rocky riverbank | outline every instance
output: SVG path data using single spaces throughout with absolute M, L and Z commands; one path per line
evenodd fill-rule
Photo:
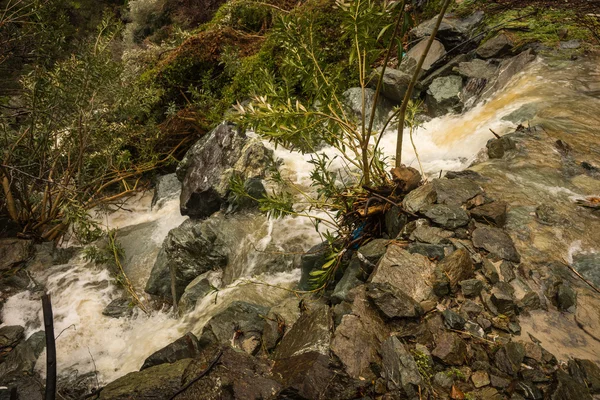
M 98 388 L 94 372 L 63 380 L 64 398 L 82 398 L 92 391 L 98 399 L 507 399 L 590 399 L 600 394 L 600 344 L 596 334 L 600 327 L 600 260 L 594 252 L 600 240 L 600 221 L 596 197 L 600 192 L 600 136 L 597 130 L 565 125 L 560 118 L 577 121 L 577 113 L 555 115 L 558 104 L 540 111 L 524 106 L 511 116 L 516 124 L 531 120 L 539 124 L 518 127 L 513 133 L 489 141 L 482 156 L 467 169 L 429 178 L 405 196 L 401 204 L 387 206 L 380 235 L 347 254 L 343 272 L 325 293 L 306 294 L 308 276 L 324 264 L 323 246 L 318 243 L 301 257 L 300 241 L 269 242 L 253 257 L 251 266 L 239 262 L 237 250 L 249 231 L 263 229 L 266 220 L 258 214 L 255 201 L 238 202 L 227 189 L 233 176 L 257 199 L 266 191 L 264 179 L 278 166 L 274 151 L 225 122 L 193 146 L 179 166 L 176 176 L 182 183 L 181 213 L 192 218 L 170 231 L 159 249 L 132 239 L 123 246 L 136 252 L 156 254 L 152 269 L 137 270 L 127 260 L 123 267 L 156 303 L 177 303 L 181 318 L 194 318 L 193 310 L 218 299 L 219 290 L 250 274 L 282 273 L 301 268 L 299 290 L 271 288 L 282 293 L 267 303 L 258 295 L 227 302 L 202 324 L 195 324 L 177 340 L 148 356 L 139 369 Z M 423 71 L 420 86 L 430 117 L 466 111 L 491 98 L 533 60 L 536 48 L 516 49 L 507 35 L 499 34 L 479 45 L 477 30 L 483 16 L 478 13 L 464 19 L 447 17 Z M 8 229 L 0 241 L 2 302 L 20 292 L 41 293 L 44 289 L 31 275 L 68 261 L 75 251 L 11 237 Z M 18 388 L 20 399 L 41 399 L 42 380 L 33 367 L 43 350 L 43 331 L 25 337 L 22 325 L 0 326 L 0 384 Z M 384 76 L 386 101 L 376 115 L 387 115 L 390 105 L 402 98 L 423 43 L 415 45 L 398 69 L 387 69 Z M 153 203 L 158 207 L 180 190 L 173 175 L 160 180 Z M 128 319 L 136 310 L 122 297 L 105 307 L 105 316 Z M 598 81 L 579 83 L 578 94 L 598 104 Z M 412 31 L 415 39 L 423 39 L 432 28 L 429 20 Z M 352 88 L 346 93 L 350 108 L 360 114 Z M 569 50 L 559 56 L 585 56 Z M 150 229 L 152 222 L 128 230 Z M 0 391 L 0 399 L 7 397 L 9 391 Z

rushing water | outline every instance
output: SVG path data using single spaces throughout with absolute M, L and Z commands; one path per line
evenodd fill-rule
M 180 318 L 167 310 L 153 311 L 149 316 L 136 309 L 132 316 L 116 319 L 103 316 L 102 311 L 108 303 L 123 295 L 106 269 L 92 265 L 79 256 L 65 265 L 50 267 L 37 277 L 52 295 L 57 339 L 58 367 L 61 375 L 98 371 L 100 383 L 106 383 L 132 371 L 138 370 L 147 356 L 189 331 L 199 334 L 207 320 L 235 299 L 272 306 L 290 294 L 286 291 L 275 287 L 289 288 L 299 280 L 299 271 L 291 264 L 275 273 L 269 273 L 260 268 L 264 253 L 302 252 L 321 240 L 308 219 L 294 218 L 272 221 L 258 215 L 240 217 L 217 214 L 211 218 L 212 223 L 218 224 L 232 250 L 224 276 L 225 287 L 198 302 L 194 310 Z M 557 85 L 557 81 L 565 80 L 571 82 L 580 78 L 582 71 L 569 63 L 560 73 L 538 59 L 486 103 L 478 105 L 460 116 L 447 116 L 429 121 L 415 132 L 414 140 L 425 171 L 430 174 L 465 168 L 480 155 L 480 151 L 493 136 L 490 130 L 502 135 L 543 109 L 550 99 L 557 108 L 557 99 L 568 98 L 567 85 Z M 151 193 L 147 193 L 128 203 L 125 209 L 100 218 L 108 227 L 121 229 L 118 237 L 126 241 L 128 275 L 141 293 L 161 244 L 169 231 L 186 219 L 180 215 L 178 200 L 167 201 L 161 208 L 152 210 L 150 206 Z M 41 311 L 38 295 L 25 291 L 9 299 L 3 308 L 4 325 L 26 325 L 28 335 L 41 328 Z M 304 188 L 309 185 L 310 157 L 278 148 L 274 154 L 282 160 L 282 174 Z M 381 143 L 385 154 L 391 158 L 395 148 L 395 132 L 385 133 Z M 403 157 L 406 163 L 418 168 L 414 150 L 406 137 Z M 43 373 L 44 362 L 38 362 L 37 368 Z M 527 107 L 537 112 L 527 116 Z M 325 149 L 330 155 L 336 155 L 332 149 Z M 596 73 L 592 70 L 585 71 L 588 75 Z

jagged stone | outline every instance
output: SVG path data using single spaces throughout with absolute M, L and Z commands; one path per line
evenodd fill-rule
M 404 391 L 405 395 L 411 398 L 418 397 L 418 389 L 423 383 L 417 364 L 411 354 L 397 338 L 392 336 L 384 342 L 381 349 L 383 372 L 387 381 L 388 390 L 396 390 L 400 389 Z
M 591 400 L 592 397 L 585 385 L 578 382 L 561 369 L 556 370 L 556 380 L 549 391 L 551 400 L 569 400 L 573 399 L 582 400 Z
M 492 289 L 491 300 L 494 305 L 499 313 L 506 315 L 514 315 L 516 305 L 513 296 L 505 291 L 500 289 L 497 286 Z
M 420 254 L 434 260 L 439 260 L 443 259 L 446 255 L 451 254 L 454 249 L 452 245 L 438 245 L 423 243 L 413 242 L 408 245 L 407 249 L 410 253 L 414 254 L 415 253 Z
M 436 36 L 447 48 L 453 48 L 461 44 L 470 37 L 471 31 L 477 27 L 483 20 L 484 16 L 484 12 L 478 11 L 466 18 L 460 18 L 454 15 L 446 15 L 443 19 Z M 423 38 L 432 34 L 437 18 L 437 16 L 420 24 L 409 33 L 414 37 L 419 38 Z
M 396 238 L 400 233 L 408 221 L 406 214 L 397 206 L 393 206 L 391 209 L 386 212 L 384 217 L 386 232 L 391 239 Z
M 209 271 L 197 277 L 187 285 L 178 303 L 178 310 L 181 316 L 195 308 L 198 300 L 203 298 L 219 287 L 222 279 L 222 271 Z
M 481 193 L 482 191 L 478 184 L 471 180 L 466 178 L 445 179 L 436 179 L 432 180 L 432 184 L 433 188 L 436 193 L 436 202 L 439 204 L 453 205 L 460 206 Z
M 181 189 L 181 183 L 178 179 L 176 173 L 171 174 L 163 175 L 157 178 L 154 193 L 151 204 L 151 208 L 160 208 L 167 202 L 175 199 L 179 196 Z
M 271 308 L 265 319 L 262 339 L 262 343 L 266 350 L 269 351 L 275 348 L 285 333 L 289 331 L 299 319 L 301 315 L 299 304 L 299 300 L 294 296 L 286 299 Z
M 489 159 L 500 159 L 504 156 L 507 151 L 514 150 L 516 149 L 516 145 L 514 141 L 509 137 L 505 136 L 503 137 L 489 140 L 486 145 L 488 153 Z
M 540 298 L 537 293 L 532 291 L 525 294 L 522 299 L 518 302 L 518 306 L 520 310 L 536 310 L 541 308 L 541 302 Z
M 475 59 L 467 62 L 460 62 L 457 69 L 459 74 L 467 78 L 488 79 L 492 78 L 498 67 L 489 62 L 479 59 Z
M 319 270 L 325 262 L 330 250 L 328 242 L 323 242 L 312 247 L 306 253 L 302 255 L 301 262 L 301 277 L 298 286 L 300 290 L 310 290 L 310 284 L 311 272 Z
M 460 96 L 463 87 L 462 78 L 456 75 L 452 75 L 435 78 L 429 86 L 427 93 L 426 101 L 430 115 L 435 117 L 444 115 L 450 112 L 460 112 L 462 109 L 462 104 Z
M 0 328 L 0 348 L 10 347 L 14 347 L 23 338 L 24 334 L 24 327 L 17 325 L 10 326 L 4 326 Z
M 516 278 L 516 276 L 514 272 L 512 262 L 511 264 L 509 261 L 503 260 L 500 266 L 500 272 L 502 276 L 503 281 L 506 282 L 510 282 Z
M 451 329 L 458 330 L 462 330 L 466 322 L 464 318 L 452 310 L 447 309 L 442 312 L 444 318 L 444 322 L 447 327 Z
M 462 365 L 465 363 L 467 356 L 467 351 L 465 342 L 456 335 L 448 332 L 443 332 L 438 338 L 436 342 L 436 346 L 432 352 L 432 356 L 447 365 Z
M 366 285 L 366 293 L 368 298 L 382 314 L 386 318 L 392 319 L 399 318 L 415 318 L 423 315 L 423 310 L 417 302 L 404 292 L 388 283 L 370 283 Z
M 469 215 L 461 208 L 457 206 L 450 206 L 442 204 L 433 204 L 422 209 L 423 214 L 433 221 L 436 224 L 448 229 L 455 229 L 459 227 L 467 225 L 469 221 Z
M 148 357 L 146 359 L 140 370 L 143 370 L 160 364 L 169 363 L 171 364 L 177 361 L 185 359 L 190 359 L 194 358 L 200 354 L 200 350 L 197 337 L 190 332 L 187 333 L 187 334 L 152 354 Z
M 474 273 L 474 266 L 470 256 L 467 250 L 463 248 L 460 248 L 439 262 L 438 265 L 446 275 L 448 277 L 452 289 L 456 288 L 459 282 L 471 278 Z
M 467 321 L 464 326 L 464 331 L 469 332 L 472 336 L 482 338 L 486 337 L 485 336 L 485 332 L 482 327 L 478 324 L 474 322 L 470 321 Z
M 474 229 L 472 236 L 474 246 L 478 248 L 482 248 L 495 255 L 503 259 L 514 262 L 520 262 L 520 257 L 511 238 L 502 230 L 498 228 L 483 226 Z
M 426 56 L 423 64 L 422 69 L 426 71 L 430 69 L 432 65 L 442 58 L 447 53 L 444 46 L 439 40 L 434 40 Z M 406 53 L 406 57 L 411 58 L 418 62 L 425 51 L 429 39 L 430 38 L 426 37 L 414 46 Z
M 332 303 L 337 304 L 348 300 L 349 291 L 364 282 L 359 278 L 363 275 L 360 261 L 357 256 L 353 256 L 342 277 L 335 287 L 334 291 L 331 296 Z
M 477 221 L 484 223 L 493 225 L 497 227 L 503 227 L 506 222 L 507 210 L 507 206 L 505 202 L 498 201 L 482 205 L 474 208 L 470 210 L 471 216 Z
M 446 389 L 450 389 L 453 385 L 454 381 L 450 375 L 445 372 L 439 372 L 434 375 L 433 380 L 434 384 L 438 386 Z
M 484 371 L 476 371 L 471 375 L 471 379 L 473 383 L 473 384 L 476 388 L 480 388 L 486 386 L 490 384 L 490 381 L 488 373 Z
M 131 299 L 125 298 L 119 298 L 112 301 L 106 306 L 102 312 L 103 315 L 113 318 L 119 318 L 129 316 L 133 313 L 133 308 Z
M 364 88 L 364 93 L 362 88 L 357 87 L 346 90 L 342 95 L 345 103 L 357 117 L 360 121 L 362 119 L 363 107 L 363 92 L 364 96 L 365 107 L 364 111 L 366 115 L 366 121 L 369 121 L 372 111 L 375 94 L 375 90 L 370 88 Z M 388 99 L 379 97 L 375 111 L 374 126 L 376 128 L 381 128 L 387 122 L 388 116 L 393 109 L 393 104 Z
M 496 284 L 500 280 L 499 276 L 498 271 L 495 265 L 489 259 L 485 258 L 483 258 L 482 267 L 482 271 L 484 275 L 489 281 L 492 285 Z
M 490 382 L 492 386 L 498 388 L 502 389 L 506 388 L 510 385 L 510 381 L 507 379 L 500 377 L 496 375 L 490 375 Z
M 480 45 L 476 52 L 477 56 L 485 59 L 489 58 L 500 57 L 504 56 L 512 51 L 514 45 L 511 39 L 505 34 L 501 33 Z
M 542 391 L 538 388 L 531 382 L 525 381 L 519 381 L 514 385 L 515 389 L 515 392 L 521 395 L 526 399 L 537 400 L 542 400 L 544 397 Z
M 7 238 L 3 239 L 0 239 L 0 271 L 8 270 L 26 262 L 33 254 L 33 242 L 34 241 L 14 238 Z
M 495 366 L 501 371 L 511 376 L 516 376 L 521 367 L 521 364 L 525 356 L 525 347 L 521 343 L 513 342 L 511 341 L 498 350 L 495 355 Z
M 450 286 L 450 282 L 447 275 L 444 272 L 440 266 L 436 266 L 431 277 L 432 286 L 434 294 L 438 297 L 442 297 L 447 295 L 451 292 Z
M 427 206 L 431 205 L 435 203 L 437 199 L 437 193 L 434 188 L 433 184 L 427 183 L 413 190 L 406 195 L 403 200 L 403 207 L 410 212 L 415 213 L 419 212 Z
M 461 313 L 465 313 L 468 317 L 473 318 L 477 317 L 484 309 L 482 305 L 468 299 L 466 299 L 462 304 L 460 308 Z
M 569 360 L 568 366 L 571 376 L 580 383 L 585 385 L 589 389 L 591 393 L 595 394 L 600 393 L 600 367 L 595 363 L 589 360 L 579 359 Z
M 451 232 L 437 227 L 432 227 L 425 225 L 420 225 L 422 226 L 417 226 L 415 230 L 411 233 L 410 238 L 411 240 L 415 240 L 420 242 L 438 245 L 443 244 L 450 244 L 451 242 L 449 239 L 455 235 Z
M 462 292 L 465 297 L 478 297 L 481 292 L 483 288 L 483 284 L 480 280 L 476 279 L 466 279 L 468 280 L 463 280 L 459 282 Z
M 570 286 L 563 283 L 558 286 L 557 296 L 556 294 L 557 304 L 559 309 L 565 311 L 577 304 L 577 292 L 572 288 Z
M 384 97 L 396 103 L 401 103 L 412 78 L 412 73 L 403 71 L 398 69 L 386 68 L 383 77 L 381 92 Z M 379 78 L 382 68 L 380 67 L 375 69 L 374 73 L 370 80 L 371 84 L 375 85 Z

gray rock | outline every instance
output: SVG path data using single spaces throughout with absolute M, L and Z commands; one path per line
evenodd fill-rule
M 334 305 L 348 300 L 349 291 L 364 282 L 360 278 L 362 275 L 362 271 L 361 264 L 357 256 L 353 256 L 342 277 L 335 287 L 334 291 L 331 296 L 331 300 Z
M 328 356 L 329 348 L 329 344 L 331 340 L 333 324 L 331 311 L 328 306 L 321 304 L 313 304 L 309 309 L 304 312 L 289 331 L 287 331 L 273 355 L 273 359 L 284 359 L 300 355 L 305 353 L 314 352 Z
M 499 138 L 491 139 L 487 142 L 486 146 L 489 158 L 492 159 L 499 159 L 503 158 L 506 152 L 516 149 L 516 144 L 512 138 L 505 136 Z
M 425 225 L 418 226 L 411 234 L 410 237 L 411 240 L 415 240 L 419 242 L 437 245 L 447 244 L 451 244 L 449 239 L 455 235 L 451 232 L 437 227 L 432 227 Z
M 401 103 L 405 95 L 407 89 L 412 78 L 412 73 L 406 72 L 398 69 L 386 68 L 383 77 L 381 92 L 384 97 L 393 102 L 397 103 Z M 380 67 L 375 69 L 374 73 L 370 80 L 371 85 L 376 85 L 377 82 L 381 73 L 382 68 Z
M 469 200 L 482 193 L 482 191 L 478 184 L 467 178 L 457 178 L 453 179 L 435 179 L 431 181 L 436 194 L 436 202 L 439 204 L 461 206 Z
M 572 399 L 583 400 L 591 400 L 592 397 L 585 385 L 578 382 L 561 369 L 556 370 L 556 380 L 549 390 L 551 400 L 568 400 Z
M 8 381 L 10 378 L 22 375 L 32 375 L 37 358 L 34 350 L 31 345 L 31 342 L 21 341 L 6 357 L 4 361 L 0 366 L 0 383 Z
M 589 360 L 580 359 L 569 360 L 568 366 L 570 374 L 580 383 L 588 387 L 591 393 L 595 394 L 600 393 L 600 367 L 595 363 Z
M 103 315 L 113 318 L 119 318 L 129 316 L 133 313 L 133 308 L 131 299 L 125 298 L 119 298 L 112 301 L 106 306 L 102 312 Z
M 259 348 L 253 347 L 249 350 L 245 344 L 249 340 L 254 342 L 260 344 L 264 322 L 263 317 L 268 314 L 269 308 L 241 301 L 233 301 L 226 309 L 214 316 L 207 322 L 202 331 L 199 341 L 201 347 L 214 344 L 228 344 L 246 351 L 254 352 Z
M 491 301 L 497 309 L 499 313 L 506 315 L 514 315 L 516 306 L 515 301 L 511 293 L 501 289 L 496 285 L 492 290 L 491 297 Z
M 462 330 L 466 323 L 465 319 L 455 312 L 449 309 L 447 309 L 442 312 L 444 318 L 444 322 L 447 327 L 451 329 L 458 330 Z
M 413 357 L 396 337 L 392 336 L 384 342 L 381 349 L 383 370 L 384 375 L 387 381 L 388 390 L 396 390 L 401 389 L 410 399 L 418 395 L 418 389 L 423 383 L 418 367 Z
M 140 370 L 143 370 L 160 364 L 169 363 L 171 364 L 179 360 L 196 358 L 200 354 L 200 350 L 197 337 L 190 332 L 187 333 L 187 334 L 159 350 L 155 352 L 146 359 Z
M 522 396 L 526 399 L 538 400 L 542 400 L 544 397 L 542 391 L 538 388 L 532 382 L 526 381 L 520 381 L 515 383 L 515 392 Z
M 136 400 L 147 400 L 168 399 L 181 388 L 182 375 L 192 360 L 188 359 L 178 361 L 173 364 L 163 364 L 140 371 L 130 373 L 110 383 L 104 387 L 100 393 L 99 400 L 127 400 L 132 398 L 133 395 Z
M 450 294 L 451 290 L 450 286 L 450 282 L 447 276 L 444 272 L 440 266 L 436 266 L 433 273 L 431 278 L 433 291 L 437 297 L 443 297 Z
M 473 318 L 477 317 L 484 309 L 482 305 L 475 302 L 471 300 L 467 299 L 463 303 L 460 308 L 461 313 L 465 313 L 468 317 Z
M 525 348 L 521 343 L 513 342 L 511 341 L 498 350 L 495 355 L 495 366 L 501 371 L 511 376 L 516 376 L 521 367 L 521 364 L 525 356 Z
M 202 221 L 186 220 L 183 224 L 169 232 L 158 255 L 145 288 L 146 292 L 172 301 L 171 286 L 171 267 L 174 271 L 175 280 L 176 302 L 180 299 L 186 288 L 196 277 L 210 270 L 216 270 L 226 266 L 227 258 L 218 238 L 211 225 Z
M 488 224 L 498 227 L 502 227 L 506 224 L 507 210 L 507 205 L 505 202 L 497 201 L 491 203 L 485 204 L 474 208 L 470 210 L 471 216 L 477 221 Z
M 328 242 L 325 241 L 309 249 L 301 258 L 301 277 L 298 285 L 299 289 L 303 291 L 310 290 L 311 286 L 311 273 L 320 269 L 326 262 L 326 258 L 330 252 L 330 248 Z
M 483 284 L 480 280 L 476 279 L 466 279 L 468 280 L 463 280 L 459 282 L 462 292 L 465 297 L 478 297 L 481 292 L 483 288 Z
M 220 287 L 220 283 L 222 278 L 222 271 L 209 271 L 197 277 L 188 284 L 178 303 L 178 309 L 180 314 L 183 315 L 195 308 L 197 301 L 212 293 L 216 288 Z
M 405 293 L 398 289 L 388 283 L 370 283 L 366 285 L 366 294 L 369 299 L 381 313 L 384 317 L 389 319 L 402 318 L 415 318 L 423 315 L 423 310 L 417 302 Z
M 434 358 L 447 365 L 462 365 L 465 363 L 467 356 L 467 350 L 465 342 L 456 335 L 449 332 L 443 332 L 438 338 L 436 342 L 436 346 L 432 352 Z
M 573 261 L 572 265 L 574 269 L 599 288 L 600 286 L 600 268 L 597 267 L 600 266 L 600 253 L 578 253 L 573 255 Z
M 468 62 L 462 62 L 458 64 L 458 73 L 463 76 L 468 78 L 483 79 L 490 79 L 495 73 L 498 67 L 494 65 L 487 61 L 482 60 L 478 59 L 473 60 Z
M 426 56 L 423 64 L 422 69 L 426 71 L 430 69 L 432 65 L 442 58 L 447 53 L 444 46 L 439 40 L 434 40 L 429 51 Z M 414 59 L 417 64 L 425 51 L 427 43 L 429 38 L 426 37 L 414 46 L 406 53 L 406 57 Z
M 510 385 L 510 381 L 507 379 L 500 377 L 496 375 L 490 375 L 490 381 L 492 386 L 498 388 L 502 389 L 506 388 Z
M 560 44 L 560 48 L 564 50 L 571 50 L 580 48 L 581 44 L 579 40 L 570 40 L 568 41 L 561 41 Z
M 505 282 L 509 282 L 515 279 L 516 277 L 515 273 L 514 272 L 512 262 L 511 264 L 509 261 L 503 260 L 500 266 L 500 272 L 504 281 Z
M 461 112 L 462 106 L 460 95 L 463 86 L 461 76 L 451 75 L 434 79 L 429 87 L 428 87 L 426 100 L 428 109 L 430 115 L 436 117 L 452 112 Z
M 436 38 L 442 42 L 446 48 L 453 48 L 461 44 L 469 38 L 473 30 L 483 21 L 484 13 L 479 11 L 466 18 L 459 18 L 453 15 L 446 15 L 443 19 L 437 33 Z M 423 38 L 432 34 L 438 16 L 424 22 L 419 25 L 409 33 L 414 37 L 419 38 Z
M 181 189 L 181 183 L 174 172 L 171 174 L 163 175 L 157 178 L 154 193 L 151 204 L 151 208 L 161 208 L 164 204 L 170 200 L 173 200 L 179 197 Z
M 437 199 L 437 193 L 432 183 L 427 183 L 413 190 L 406 195 L 403 200 L 403 207 L 408 211 L 413 213 L 417 213 L 426 207 L 435 203 Z
M 10 326 L 4 326 L 0 328 L 0 348 L 11 347 L 15 347 L 22 338 L 23 340 L 24 329 L 22 326 L 16 325 Z
M 345 103 L 360 121 L 363 117 L 363 89 L 359 87 L 347 89 L 342 95 Z M 387 121 L 390 113 L 393 109 L 393 105 L 389 100 L 382 96 L 380 96 L 377 102 L 373 127 L 376 129 L 382 128 Z M 364 88 L 365 117 L 368 125 L 368 122 L 372 112 L 376 90 L 369 88 Z
M 452 386 L 454 382 L 453 378 L 448 374 L 444 372 L 439 372 L 434 375 L 433 380 L 434 384 L 438 386 L 446 389 L 450 389 Z
M 418 302 L 426 300 L 432 295 L 432 290 L 428 281 L 434 268 L 434 264 L 425 257 L 419 254 L 411 254 L 400 246 L 392 242 L 388 247 L 386 253 L 377 266 L 371 277 L 371 283 L 388 283 L 405 293 Z
M 44 387 L 39 376 L 33 375 L 35 376 L 17 376 L 4 383 L 6 388 L 0 389 L 0 400 L 7 400 L 12 399 L 10 396 L 10 391 L 14 388 L 16 391 L 17 397 L 14 399 L 33 400 L 44 400 Z
M 33 254 L 33 241 L 14 238 L 6 238 L 4 239 L 0 239 L 0 271 L 3 271 L 11 269 L 25 263 Z
M 430 73 L 425 77 L 417 84 L 420 89 L 426 88 L 432 83 L 434 79 L 441 77 L 450 75 L 454 73 L 454 69 L 462 62 L 465 62 L 469 60 L 469 57 L 465 54 L 459 54 L 441 66 L 434 71 Z
M 483 258 L 482 267 L 482 271 L 484 275 L 489 281 L 492 285 L 494 285 L 499 282 L 499 276 L 498 271 L 496 267 L 491 261 L 486 258 Z
M 464 326 L 464 331 L 469 332 L 472 336 L 481 338 L 485 338 L 485 332 L 482 327 L 478 324 L 472 321 L 467 321 Z
M 559 284 L 556 300 L 557 298 L 557 305 L 560 310 L 565 311 L 577 304 L 577 294 L 575 290 L 568 285 L 564 284 Z
M 446 275 L 450 282 L 451 288 L 455 289 L 460 281 L 472 278 L 474 271 L 474 266 L 470 256 L 467 250 L 463 248 L 460 248 L 439 262 L 438 265 Z
M 532 291 L 525 294 L 522 299 L 518 302 L 518 306 L 520 310 L 536 310 L 541 308 L 541 302 L 540 298 L 537 293 Z
M 267 351 L 273 350 L 286 332 L 290 330 L 301 316 L 299 301 L 295 296 L 288 298 L 271 308 L 265 319 L 262 340 L 262 344 Z
M 446 255 L 451 253 L 455 249 L 450 245 L 438 245 L 422 243 L 414 242 L 408 245 L 407 250 L 411 253 L 415 253 L 420 254 L 427 257 L 431 259 L 439 260 L 443 259 Z
M 45 348 L 46 344 L 46 339 L 44 331 L 37 331 L 31 335 L 27 338 L 27 342 L 28 346 L 32 349 L 34 356 L 37 359 Z
M 482 248 L 495 255 L 503 259 L 514 262 L 520 262 L 520 257 L 511 238 L 501 229 L 493 227 L 486 227 L 482 226 L 475 229 L 472 235 L 473 245 L 478 248 Z
M 396 238 L 400 233 L 408 221 L 406 214 L 397 206 L 393 206 L 392 208 L 385 213 L 384 220 L 385 224 L 386 232 L 391 239 Z
M 486 386 L 490 384 L 490 381 L 488 373 L 484 371 L 476 371 L 471 375 L 471 379 L 473 383 L 473 384 L 476 388 L 480 388 Z
M 386 254 L 388 244 L 390 243 L 389 240 L 383 239 L 374 239 L 359 248 L 358 251 L 361 255 L 367 259 L 370 263 L 375 264 Z
M 448 229 L 455 229 L 459 227 L 467 225 L 469 221 L 469 215 L 461 208 L 457 206 L 449 206 L 442 204 L 437 204 L 425 207 L 422 212 L 436 224 Z
M 507 85 L 511 80 L 514 75 L 524 70 L 527 64 L 535 59 L 535 55 L 529 49 L 516 56 L 502 62 L 498 69 L 498 74 L 495 80 L 491 79 L 483 90 L 479 98 L 481 100 L 487 99 Z
M 496 58 L 504 56 L 508 54 L 512 51 L 514 45 L 512 41 L 506 34 L 502 33 L 486 41 L 480 45 L 476 52 L 477 56 L 485 59 L 490 58 Z

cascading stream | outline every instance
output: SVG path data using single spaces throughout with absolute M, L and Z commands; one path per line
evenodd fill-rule
M 261 252 L 301 252 L 321 241 L 311 222 L 305 218 L 286 218 L 276 221 L 270 221 L 258 214 L 239 222 L 236 216 L 217 215 L 210 218 L 229 234 L 226 240 L 232 251 L 224 279 L 226 286 L 202 299 L 191 312 L 179 318 L 168 310 L 154 311 L 149 316 L 136 309 L 132 316 L 116 319 L 101 314 L 109 302 L 121 296 L 121 291 L 106 269 L 92 265 L 79 256 L 64 265 L 50 267 L 36 277 L 52 295 L 57 339 L 58 367 L 59 375 L 83 374 L 97 370 L 100 385 L 109 382 L 125 374 L 139 369 L 147 356 L 190 331 L 198 335 L 207 320 L 236 299 L 270 306 L 282 300 L 289 292 L 275 287 L 291 288 L 299 279 L 299 271 L 291 265 L 274 274 L 261 269 Z M 503 134 L 537 115 L 543 120 L 547 112 L 561 110 L 564 121 L 576 119 L 576 114 L 592 112 L 579 106 L 578 113 L 560 107 L 580 98 L 583 89 L 594 91 L 580 82 L 581 74 L 599 74 L 598 67 L 590 63 L 579 65 L 571 63 L 552 65 L 538 59 L 486 103 L 478 105 L 461 115 L 436 118 L 426 123 L 415 133 L 414 140 L 426 173 L 436 175 L 441 171 L 463 169 L 476 159 L 487 141 L 493 137 L 490 129 L 499 134 Z M 162 242 L 169 230 L 181 224 L 185 218 L 180 215 L 178 200 L 169 201 L 159 209 L 151 210 L 148 193 L 127 204 L 129 211 L 121 210 L 103 218 L 108 227 L 121 229 L 118 237 L 131 241 L 130 247 L 137 250 L 130 254 L 128 274 L 138 290 L 142 291 Z M 28 335 L 43 328 L 39 294 L 27 291 L 17 294 L 8 300 L 3 309 L 4 325 L 26 325 Z M 280 167 L 283 175 L 302 187 L 309 187 L 310 157 L 278 148 L 274 154 L 283 161 Z M 382 139 L 382 147 L 386 156 L 391 156 L 395 149 L 395 131 L 389 130 Z M 414 149 L 406 136 L 403 156 L 406 163 L 418 169 Z M 36 368 L 44 373 L 45 352 L 40 358 Z M 248 278 L 267 283 L 272 286 L 247 283 Z M 578 118 L 577 127 L 583 129 L 587 122 Z M 590 130 L 597 121 L 592 120 L 586 125 Z M 340 160 L 334 167 L 344 169 Z M 323 149 L 333 156 L 333 149 Z

